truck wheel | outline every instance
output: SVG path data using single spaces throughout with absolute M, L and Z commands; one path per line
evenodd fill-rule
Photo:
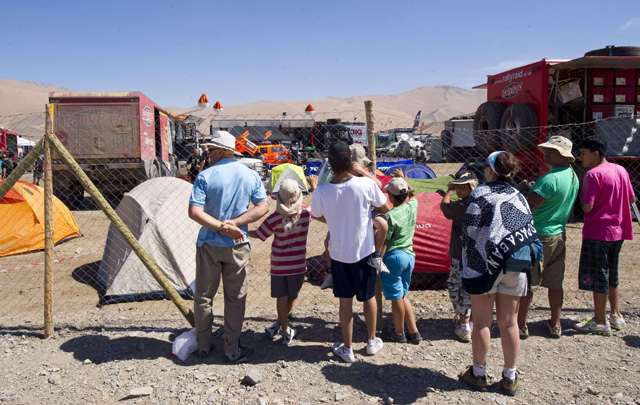
M 473 121 L 474 139 L 476 144 L 476 148 L 480 151 L 482 155 L 486 155 L 496 150 L 500 149 L 501 145 L 499 132 L 501 119 L 506 108 L 500 103 L 496 102 L 485 102 L 480 105 L 477 110 Z
M 505 110 L 501 120 L 502 144 L 503 149 L 512 153 L 516 153 L 529 150 L 537 144 L 539 128 L 537 113 L 531 104 L 513 104 Z
M 640 47 L 628 46 L 623 46 L 619 47 L 613 46 L 608 46 L 608 47 L 587 52 L 586 52 L 584 56 L 640 56 Z

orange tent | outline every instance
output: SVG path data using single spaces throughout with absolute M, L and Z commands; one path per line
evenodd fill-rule
M 0 222 L 4 224 L 0 228 L 0 257 L 31 252 L 44 249 L 44 189 L 24 181 L 18 181 L 0 201 Z M 78 225 L 69 210 L 59 199 L 54 196 L 53 206 L 54 228 L 54 244 L 80 236 Z M 0 185 L 4 181 L 0 180 Z

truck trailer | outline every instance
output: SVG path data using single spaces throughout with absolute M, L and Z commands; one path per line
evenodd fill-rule
M 141 92 L 50 92 L 49 102 L 54 105 L 53 128 L 55 133 L 80 166 L 106 198 L 116 206 L 123 195 L 145 180 L 161 176 L 178 176 L 179 158 L 187 159 L 189 145 L 197 146 L 197 133 L 157 105 Z M 54 194 L 74 208 L 82 201 L 84 190 L 76 178 L 62 162 L 58 156 L 54 156 L 53 163 Z
M 537 178 L 548 170 L 536 145 L 542 143 L 552 135 L 564 135 L 573 141 L 576 155 L 581 140 L 590 136 L 599 136 L 608 142 L 608 159 L 626 167 L 632 177 L 638 176 L 640 157 L 640 137 L 635 136 L 638 125 L 636 118 L 640 110 L 640 47 L 608 47 L 588 52 L 582 57 L 570 60 L 559 60 L 545 59 L 500 73 L 488 76 L 487 83 L 473 88 L 487 89 L 487 101 L 479 106 L 476 112 L 473 125 L 475 146 L 484 157 L 493 150 L 506 150 L 515 154 L 522 162 L 522 178 Z M 636 178 L 634 187 L 640 182 Z

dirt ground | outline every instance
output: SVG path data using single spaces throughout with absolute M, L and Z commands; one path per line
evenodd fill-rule
M 636 266 L 638 242 L 625 242 L 621 256 L 621 307 L 628 326 L 610 337 L 582 335 L 570 330 L 572 323 L 592 316 L 591 296 L 577 290 L 577 269 L 581 240 L 581 223 L 568 225 L 568 250 L 562 339 L 548 339 L 544 325 L 549 311 L 544 289 L 537 292 L 528 324 L 532 336 L 522 342 L 518 364 L 519 392 L 513 399 L 495 392 L 475 393 L 457 381 L 457 374 L 471 363 L 471 345 L 454 340 L 451 304 L 446 291 L 416 290 L 409 293 L 415 308 L 419 329 L 425 339 L 421 345 L 387 343 L 376 356 L 365 355 L 365 329 L 361 305 L 355 305 L 354 345 L 358 362 L 348 365 L 331 355 L 331 345 L 340 339 L 337 302 L 329 290 L 320 290 L 317 285 L 305 282 L 291 322 L 299 331 L 299 338 L 288 348 L 266 338 L 262 330 L 275 320 L 275 301 L 268 296 L 268 243 L 253 243 L 250 290 L 242 344 L 255 350 L 247 365 L 225 365 L 222 354 L 222 299 L 219 293 L 215 300 L 215 352 L 204 361 L 192 355 L 184 362 L 171 355 L 172 340 L 190 327 L 170 301 L 160 300 L 100 306 L 95 279 L 109 223 L 102 213 L 91 208 L 73 212 L 84 236 L 57 246 L 54 283 L 55 334 L 49 339 L 42 339 L 42 252 L 0 259 L 0 398 L 1 402 L 24 403 L 58 401 L 66 403 L 115 403 L 124 400 L 136 403 L 216 403 L 230 404 L 349 403 L 583 403 L 640 403 L 640 272 Z M 488 363 L 489 374 L 499 382 L 502 364 L 499 331 L 494 324 Z M 321 254 L 325 228 L 316 222 L 310 233 L 309 256 Z M 261 381 L 252 387 L 241 382 L 247 373 L 259 375 Z M 391 328 L 390 305 L 384 304 L 384 328 Z M 434 170 L 440 175 L 456 169 L 447 165 Z M 147 396 L 130 395 L 137 388 L 147 388 Z M 634 223 L 636 239 L 640 234 L 640 227 Z

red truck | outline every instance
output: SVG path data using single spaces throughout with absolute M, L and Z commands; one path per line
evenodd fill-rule
M 555 60 L 545 59 L 500 73 L 488 76 L 487 83 L 474 87 L 487 89 L 487 101 L 478 107 L 473 126 L 476 148 L 484 155 L 494 150 L 506 150 L 514 153 L 523 163 L 522 177 L 534 179 L 548 170 L 536 145 L 544 141 L 551 135 L 565 135 L 576 144 L 586 137 L 596 135 L 606 139 L 609 147 L 607 159 L 626 166 L 631 176 L 640 174 L 640 137 L 634 137 L 638 124 L 634 118 L 640 113 L 640 47 L 608 47 L 588 52 L 582 57 L 571 60 Z
M 18 140 L 17 142 L 18 135 L 14 132 L 1 128 L 0 129 L 0 155 L 7 154 L 17 157 L 18 155 Z
M 54 131 L 61 141 L 106 198 L 115 205 L 125 193 L 143 181 L 160 176 L 178 176 L 179 159 L 186 159 L 190 153 L 189 148 L 197 144 L 197 131 L 183 123 L 181 119 L 173 117 L 141 92 L 50 92 L 49 102 L 55 106 L 53 121 Z M 54 193 L 68 205 L 76 206 L 82 200 L 84 189 L 58 157 L 54 155 L 53 166 Z

